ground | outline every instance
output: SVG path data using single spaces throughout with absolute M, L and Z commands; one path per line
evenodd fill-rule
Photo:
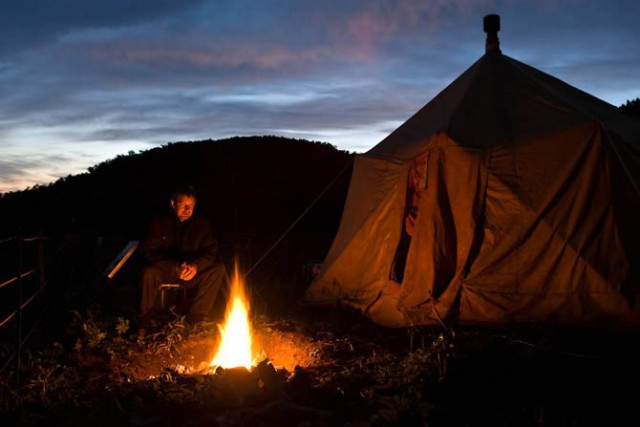
M 249 371 L 241 369 L 213 370 L 209 365 L 220 333 L 215 323 L 186 324 L 180 316 L 167 317 L 141 337 L 128 319 L 112 318 L 95 311 L 74 314 L 65 338 L 26 356 L 21 368 L 20 383 L 15 386 L 15 375 L 2 379 L 2 425 L 42 425 L 231 426 L 240 425 L 261 426 L 358 426 L 413 425 L 446 426 L 566 426 L 640 425 L 640 418 L 635 412 L 635 388 L 639 379 L 637 334 L 550 328 L 491 328 L 457 326 L 390 329 L 376 326 L 352 311 L 334 307 L 321 310 L 303 310 L 278 319 L 253 318 L 256 345 L 262 349 L 262 362 Z

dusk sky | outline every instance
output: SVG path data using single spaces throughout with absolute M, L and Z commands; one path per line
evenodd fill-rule
M 614 105 L 640 97 L 640 2 L 636 0 L 503 0 L 290 0 L 258 1 L 218 0 L 0 0 L 0 193 L 52 182 L 59 178 L 84 172 L 88 167 L 131 151 L 137 152 L 172 142 L 256 135 L 274 135 L 328 142 L 344 150 L 363 152 L 374 146 L 448 85 L 484 54 L 483 16 L 494 13 L 501 15 L 500 43 L 503 54 L 531 65 Z

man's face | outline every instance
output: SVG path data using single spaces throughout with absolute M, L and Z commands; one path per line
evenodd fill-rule
M 171 206 L 177 217 L 180 222 L 184 222 L 192 216 L 195 207 L 196 201 L 193 196 L 185 195 L 178 195 L 175 199 L 171 200 Z

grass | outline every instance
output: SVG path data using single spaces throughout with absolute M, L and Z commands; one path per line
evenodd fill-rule
M 11 375 L 2 379 L 0 417 L 3 425 L 201 425 L 305 425 L 383 426 L 402 425 L 456 426 L 571 426 L 638 425 L 633 389 L 639 380 L 637 336 L 603 331 L 461 327 L 446 331 L 439 327 L 388 329 L 373 325 L 353 312 L 337 309 L 275 319 L 255 318 L 255 327 L 265 342 L 280 343 L 272 352 L 287 352 L 289 366 L 277 366 L 278 354 L 272 354 L 274 378 L 255 373 L 247 380 L 231 380 L 229 374 L 208 372 L 202 369 L 211 356 L 218 332 L 214 324 L 187 325 L 179 315 L 171 314 L 144 337 L 138 336 L 127 318 L 106 316 L 98 307 L 73 314 L 64 336 L 44 348 L 25 353 L 20 386 L 14 386 Z M 238 392 L 238 382 L 248 381 L 245 391 Z

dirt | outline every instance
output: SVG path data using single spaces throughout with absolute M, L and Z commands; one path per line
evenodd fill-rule
M 113 369 L 118 370 L 120 376 L 129 378 L 137 381 L 159 376 L 167 369 L 172 369 L 182 373 L 201 373 L 211 371 L 210 363 L 215 354 L 219 339 L 218 325 L 214 323 L 204 323 L 199 325 L 197 330 L 181 341 L 177 343 L 169 350 L 168 346 L 149 346 L 150 351 L 137 351 L 130 354 L 116 354 L 112 362 Z M 279 330 L 276 324 L 260 323 L 254 325 L 253 334 L 254 343 L 253 347 L 256 363 L 267 359 L 277 369 L 283 369 L 293 372 L 296 367 L 308 367 L 318 363 L 322 344 L 301 332 Z M 92 364 L 92 360 L 86 360 L 82 363 L 88 366 Z
M 433 426 L 563 426 L 640 425 L 632 393 L 626 392 L 640 381 L 638 337 L 601 331 L 457 327 L 448 331 L 438 327 L 395 329 L 381 328 L 351 313 L 325 311 L 314 317 L 308 314 L 275 320 L 254 318 L 255 341 L 263 362 L 251 370 L 213 370 L 209 367 L 219 335 L 216 324 L 186 325 L 178 321 L 157 327 L 144 337 L 137 337 L 132 330 L 123 336 L 109 335 L 97 344 L 87 335 L 74 346 L 41 353 L 41 359 L 33 359 L 22 374 L 22 387 L 16 392 L 0 386 L 4 407 L 0 414 L 5 425 L 23 425 L 49 423 L 63 425 L 151 425 L 272 426 L 289 425 L 312 426 L 426 425 Z M 95 322 L 95 330 L 112 330 L 110 324 Z

